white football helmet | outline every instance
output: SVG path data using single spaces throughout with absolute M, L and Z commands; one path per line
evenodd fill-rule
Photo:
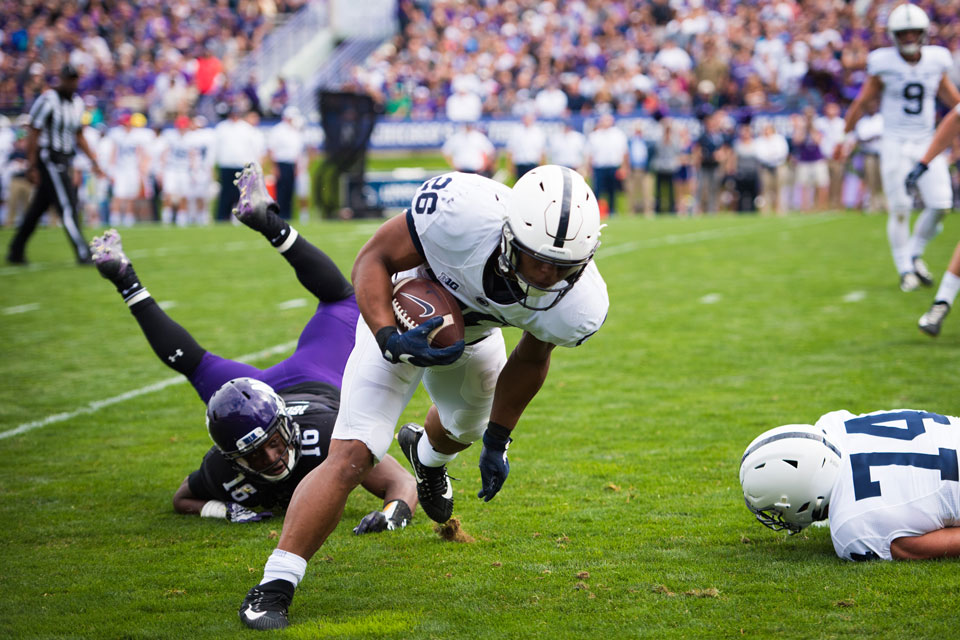
M 758 436 L 747 448 L 742 458 L 739 476 L 746 504 L 762 524 L 775 530 L 788 529 L 793 535 L 814 522 L 827 518 L 831 493 L 837 477 L 842 457 L 841 450 L 831 441 L 826 432 L 811 425 L 792 424 L 774 428 Z
M 930 25 L 930 21 L 924 10 L 914 4 L 904 4 L 897 7 L 890 13 L 887 23 L 888 34 L 895 45 L 902 54 L 912 56 L 918 53 L 920 49 L 926 42 Z M 898 36 L 898 32 L 916 30 L 923 32 L 917 43 L 901 44 Z
M 517 285 L 519 292 L 513 291 L 521 305 L 532 310 L 546 310 L 556 305 L 580 277 L 598 248 L 601 227 L 599 209 L 595 195 L 582 176 L 569 168 L 553 165 L 544 165 L 531 170 L 518 180 L 512 190 L 501 234 L 501 254 L 498 261 L 498 266 L 502 274 Z M 521 274 L 520 263 L 522 253 L 559 268 L 561 280 L 547 288 L 532 283 Z

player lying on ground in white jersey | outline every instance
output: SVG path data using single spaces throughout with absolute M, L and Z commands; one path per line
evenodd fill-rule
M 939 335 L 942 323 L 950 310 L 960 289 L 960 242 L 958 242 L 930 309 L 917 321 L 920 330 L 933 337 Z M 927 171 L 931 162 L 950 146 L 954 139 L 960 136 L 960 105 L 956 106 L 942 121 L 938 127 L 928 149 L 905 179 L 905 187 L 910 193 L 916 188 L 920 179 Z
M 288 625 L 287 610 L 295 588 L 306 573 L 307 563 L 338 524 L 349 494 L 388 450 L 401 415 L 421 381 L 433 402 L 423 427 L 407 424 L 400 429 L 396 440 L 415 471 L 419 501 L 427 516 L 444 523 L 453 514 L 453 491 L 445 467 L 461 451 L 482 438 L 479 460 L 481 489 L 477 497 L 489 501 L 500 491 L 510 471 L 506 450 L 523 411 L 545 382 L 554 346 L 577 347 L 600 329 L 609 307 L 606 286 L 593 260 L 601 230 L 597 198 L 581 176 L 568 168 L 549 165 L 528 171 L 512 188 L 474 174 L 450 173 L 426 181 L 416 192 L 409 211 L 384 223 L 359 253 L 352 272 L 360 312 L 355 345 L 345 368 L 340 407 L 327 459 L 299 485 L 291 501 L 277 549 L 267 561 L 261 583 L 250 590 L 239 611 L 243 624 L 256 629 L 282 628 Z M 437 279 L 463 306 L 465 341 L 441 350 L 429 346 L 426 337 L 439 318 L 399 334 L 391 303 L 394 280 L 416 273 Z M 515 327 L 524 331 L 512 353 L 507 357 L 500 327 Z
M 910 216 L 913 200 L 904 187 L 904 179 L 927 148 L 934 131 L 936 96 L 952 109 L 960 100 L 960 93 L 947 75 L 954 64 L 950 52 L 943 47 L 925 45 L 930 22 L 924 11 L 916 6 L 905 3 L 892 11 L 887 24 L 887 30 L 895 46 L 876 49 L 869 54 L 867 65 L 868 78 L 845 116 L 845 132 L 850 133 L 863 114 L 864 105 L 879 95 L 884 125 L 880 156 L 882 181 L 889 213 L 887 231 L 894 263 L 900 276 L 900 289 L 911 292 L 921 285 L 932 286 L 933 279 L 922 257 L 927 244 L 938 234 L 943 217 L 952 204 L 952 191 L 946 159 L 940 155 L 929 163 L 929 172 L 920 179 L 917 185 L 924 207 L 910 234 Z M 841 158 L 850 146 L 837 147 Z
M 834 549 L 841 558 L 857 561 L 877 559 L 929 559 L 960 556 L 960 478 L 957 451 L 960 446 L 960 418 L 913 410 L 897 410 L 858 415 L 839 410 L 822 416 L 815 425 L 784 425 L 761 434 L 747 448 L 741 460 L 740 477 L 746 504 L 761 523 L 775 530 L 785 529 L 794 534 L 812 523 L 828 518 Z

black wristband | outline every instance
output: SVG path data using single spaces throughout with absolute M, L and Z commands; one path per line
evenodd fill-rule
M 489 420 L 488 426 L 484 434 L 484 444 L 505 444 L 512 441 L 511 435 L 512 431 L 508 428 L 498 423 Z M 491 443 L 486 442 L 489 436 Z
M 384 326 L 375 333 L 375 338 L 382 353 L 386 353 L 386 346 L 389 339 L 392 335 L 399 332 L 396 326 Z

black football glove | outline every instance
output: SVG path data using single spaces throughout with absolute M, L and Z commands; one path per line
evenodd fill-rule
M 450 346 L 440 349 L 430 347 L 428 341 L 428 335 L 435 329 L 441 326 L 444 318 L 437 316 L 411 330 L 402 333 L 395 327 L 384 327 L 377 331 L 376 339 L 385 359 L 392 363 L 407 362 L 419 367 L 425 367 L 451 364 L 457 360 L 463 352 L 465 344 L 462 339 Z
M 238 523 L 242 523 L 257 522 L 272 517 L 272 512 L 266 511 L 256 512 L 245 507 L 237 503 L 231 502 L 226 504 L 226 518 L 229 522 Z
M 906 177 L 905 182 L 905 186 L 908 193 L 913 193 L 917 188 L 919 179 L 928 169 L 928 165 L 922 162 L 917 162 L 917 163 Z
M 354 534 L 360 535 L 404 528 L 412 517 L 411 508 L 402 500 L 397 499 L 387 504 L 382 511 L 374 511 L 364 517 L 361 521 L 353 530 Z
M 512 440 L 509 435 L 510 430 L 494 422 L 490 422 L 483 436 L 483 447 L 480 455 L 479 462 L 482 489 L 478 493 L 478 497 L 488 503 L 499 492 L 509 473 L 509 465 L 507 450 Z

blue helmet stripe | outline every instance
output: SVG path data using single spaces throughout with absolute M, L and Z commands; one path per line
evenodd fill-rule
M 563 181 L 560 217 L 554 243 L 554 247 L 563 248 L 566 235 L 568 230 L 571 204 L 572 194 L 572 184 L 571 169 L 564 167 L 562 170 Z

